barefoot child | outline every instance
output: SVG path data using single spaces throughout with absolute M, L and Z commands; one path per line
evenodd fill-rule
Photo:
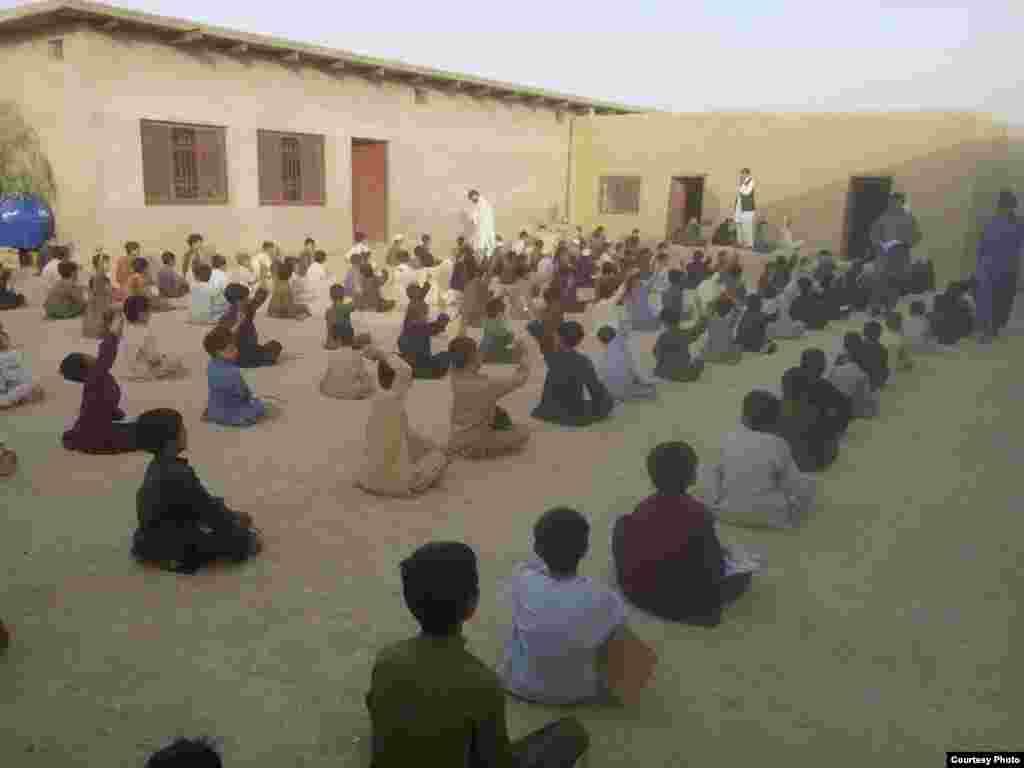
M 194 574 L 201 568 L 219 559 L 241 562 L 261 552 L 261 542 L 258 533 L 252 529 L 252 517 L 229 509 L 222 498 L 211 496 L 187 461 L 179 455 L 188 449 L 187 433 L 182 415 L 176 410 L 158 409 L 144 412 L 137 421 L 138 446 L 153 455 L 137 495 L 138 528 L 133 535 L 132 554 L 138 561 L 156 564 L 162 569 L 181 574 Z
M 202 419 L 227 426 L 248 427 L 266 417 L 267 409 L 263 402 L 253 396 L 242 375 L 238 363 L 239 352 L 236 342 L 237 328 L 233 329 L 220 324 L 206 335 L 203 346 L 210 356 L 207 373 L 209 390 L 208 404 Z

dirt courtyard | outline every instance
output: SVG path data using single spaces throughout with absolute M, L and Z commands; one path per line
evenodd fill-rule
M 43 402 L 0 413 L 0 431 L 20 456 L 19 474 L 0 483 L 0 556 L 4 565 L 0 615 L 13 629 L 13 646 L 0 663 L 0 762 L 10 768 L 140 766 L 147 754 L 179 734 L 221 736 L 227 767 L 368 766 L 369 723 L 364 700 L 375 650 L 417 631 L 401 600 L 397 562 L 428 539 L 462 539 L 479 554 L 482 593 L 478 616 L 465 627 L 470 649 L 491 666 L 499 662 L 510 619 L 500 585 L 530 552 L 533 521 L 551 505 L 572 504 L 592 521 L 591 547 L 582 572 L 610 581 L 610 525 L 650 491 L 643 458 L 657 441 L 690 440 L 705 466 L 714 460 L 721 435 L 738 421 L 741 397 L 752 387 L 772 387 L 808 345 L 831 350 L 863 317 L 781 345 L 777 354 L 711 368 L 697 384 L 662 384 L 658 402 L 621 406 L 610 421 L 586 431 L 561 429 L 529 419 L 544 378 L 539 360 L 528 385 L 503 402 L 513 419 L 530 424 L 534 437 L 523 455 L 489 463 L 455 462 L 439 488 L 416 500 L 377 499 L 353 489 L 369 406 L 323 398 L 316 387 L 326 363 L 321 317 L 301 323 L 257 317 L 261 339 L 279 338 L 292 358 L 276 367 L 244 373 L 254 392 L 284 398 L 280 417 L 249 430 L 228 430 L 199 422 L 206 398 L 204 328 L 187 325 L 182 311 L 154 317 L 164 352 L 185 355 L 191 376 L 177 383 L 121 383 L 128 415 L 167 405 L 183 411 L 190 433 L 188 457 L 211 492 L 253 515 L 265 534 L 265 554 L 248 563 L 184 577 L 138 567 L 128 553 L 146 455 L 95 457 L 64 452 L 59 439 L 76 414 L 82 388 L 61 380 L 56 366 L 69 351 L 95 351 L 96 342 L 82 339 L 80 321 L 42 322 L 39 304 L 0 316 L 48 394 Z M 671 625 L 633 611 L 631 625 L 661 656 L 655 683 L 631 709 L 575 708 L 591 735 L 590 768 L 729 765 L 936 766 L 947 749 L 1021 748 L 1022 700 L 1011 681 L 1024 679 L 1020 654 L 1011 657 L 1011 632 L 1019 642 L 1024 498 L 1019 476 L 1024 437 L 1021 379 L 1024 338 L 1012 336 L 985 347 L 968 340 L 946 355 L 918 359 L 915 371 L 893 374 L 878 421 L 854 423 L 837 464 L 820 477 L 817 510 L 803 529 L 789 533 L 722 528 L 725 542 L 740 542 L 766 559 L 752 589 L 714 630 Z M 446 381 L 415 383 L 408 408 L 413 424 L 438 441 L 446 440 L 450 390 Z M 509 728 L 514 739 L 566 711 L 508 700 Z M 354 324 L 393 349 L 401 317 L 356 315 Z M 654 334 L 636 334 L 639 359 L 650 365 Z

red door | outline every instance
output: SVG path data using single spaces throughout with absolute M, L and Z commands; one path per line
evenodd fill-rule
M 387 143 L 383 142 L 353 140 L 352 149 L 352 203 L 353 231 L 363 231 L 370 242 L 384 242 L 388 239 L 387 222 Z

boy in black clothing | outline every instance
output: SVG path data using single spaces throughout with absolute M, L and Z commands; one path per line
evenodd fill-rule
M 777 426 L 777 433 L 787 441 L 798 468 L 803 472 L 815 472 L 824 469 L 834 461 L 838 453 L 838 440 L 827 414 L 812 402 L 813 378 L 801 367 L 788 369 L 782 377 L 782 400 L 780 417 Z
M 175 410 L 158 409 L 144 412 L 137 421 L 136 431 L 138 447 L 153 454 L 153 460 L 147 468 L 142 486 L 137 493 L 137 510 L 139 526 L 133 537 L 132 554 L 138 561 L 155 563 L 165 570 L 192 575 L 203 566 L 223 557 L 239 563 L 259 553 L 262 547 L 259 535 L 252 527 L 252 516 L 230 510 L 221 499 L 210 495 L 186 460 L 178 456 L 187 449 L 187 435 L 182 415 Z
M 825 352 L 819 348 L 804 349 L 801 355 L 800 366 L 809 377 L 809 402 L 820 410 L 828 426 L 827 434 L 838 438 L 846 431 L 852 416 L 852 401 L 823 376 L 827 367 L 827 358 Z
M 862 357 L 871 382 L 872 390 L 878 390 L 884 387 L 888 380 L 890 375 L 888 356 L 888 351 L 880 341 L 882 334 L 882 327 L 879 322 L 872 320 L 864 324 L 863 333 Z
M 970 308 L 965 298 L 966 290 L 965 284 L 960 282 L 951 282 L 944 293 L 935 297 L 933 311 L 928 317 L 932 334 L 939 343 L 945 345 L 954 345 L 961 339 L 970 335 L 973 330 L 973 320 Z
M 768 340 L 767 331 L 767 326 L 776 316 L 767 316 L 763 314 L 761 297 L 755 293 L 746 297 L 746 310 L 739 322 L 735 336 L 736 341 L 745 351 L 769 354 L 775 352 L 777 348 L 776 343 Z
M 828 325 L 828 310 L 822 298 L 814 293 L 812 280 L 808 277 L 800 277 L 797 282 L 799 294 L 793 301 L 790 307 L 790 315 L 792 319 L 803 323 L 809 330 L 822 330 Z

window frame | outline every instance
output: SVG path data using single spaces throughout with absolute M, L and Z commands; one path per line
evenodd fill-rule
M 271 207 L 326 207 L 326 135 L 318 134 L 258 129 L 257 134 L 257 168 L 259 205 Z M 284 145 L 285 141 L 297 141 L 297 171 L 295 178 L 299 191 L 299 199 L 286 199 L 289 187 L 288 168 L 285 157 Z M 319 158 L 319 168 L 311 172 L 307 165 L 312 155 Z M 265 179 L 264 174 L 276 170 L 279 179 Z M 317 180 L 319 188 L 308 193 L 303 184 L 317 185 Z M 268 187 L 275 190 L 280 189 L 280 198 L 267 193 Z M 265 142 L 280 141 L 276 148 Z
M 230 204 L 230 195 L 227 165 L 227 127 L 206 124 L 150 119 L 142 118 L 140 124 L 143 199 L 145 207 L 172 206 L 224 206 Z M 197 197 L 179 197 L 177 193 L 176 153 L 183 148 L 175 146 L 174 137 L 175 131 L 193 131 L 191 152 L 197 190 Z M 213 162 L 216 166 L 217 188 L 224 190 L 213 197 L 201 195 L 204 179 L 208 170 L 204 157 L 211 149 L 207 139 L 211 133 L 215 137 L 217 159 Z M 157 185 L 157 179 L 150 179 L 147 185 L 147 164 L 166 165 L 167 181 L 167 199 L 158 199 L 151 193 L 153 185 Z M 164 157 L 147 157 L 148 145 L 147 126 L 155 126 L 166 132 L 167 143 Z
M 643 181 L 643 177 L 638 175 L 603 175 L 598 178 L 598 215 L 614 215 L 635 216 L 640 214 Z M 636 209 L 631 209 L 612 208 L 607 205 L 613 202 L 607 192 L 611 179 L 621 183 L 626 182 L 636 182 Z

